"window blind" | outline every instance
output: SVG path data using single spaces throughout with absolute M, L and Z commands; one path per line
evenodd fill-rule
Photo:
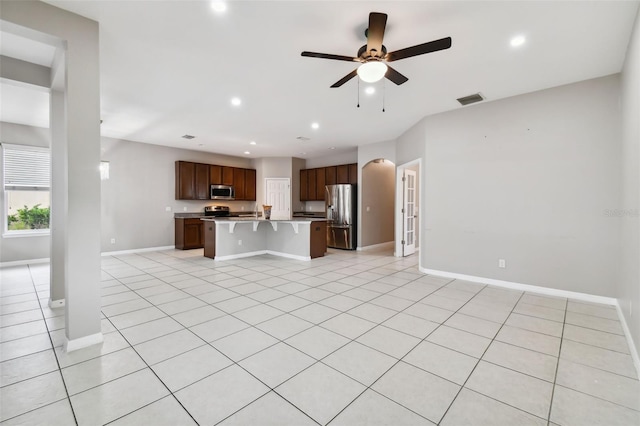
M 18 145 L 2 144 L 4 179 L 4 184 L 5 190 L 48 190 L 50 187 L 50 149 L 44 148 Z

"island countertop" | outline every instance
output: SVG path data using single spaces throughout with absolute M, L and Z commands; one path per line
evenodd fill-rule
M 302 260 L 311 260 L 312 258 L 324 256 L 326 249 L 326 219 L 316 218 L 299 218 L 278 220 L 250 217 L 202 217 L 201 220 L 204 224 L 204 256 L 217 260 L 228 260 L 242 257 L 258 255 L 265 253 Z
M 266 219 L 261 217 L 257 218 L 253 217 L 213 217 L 201 217 L 200 219 L 204 221 L 225 222 L 272 222 L 295 223 L 306 223 L 318 221 L 326 221 L 326 218 L 318 218 L 306 217 L 287 219 Z

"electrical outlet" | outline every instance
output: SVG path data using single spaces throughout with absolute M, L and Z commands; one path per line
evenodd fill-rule
M 241 246 L 242 246 L 242 240 L 238 240 L 238 245 Z
M 501 268 L 506 268 L 506 260 L 504 259 L 499 259 L 498 262 L 498 267 Z
M 370 210 L 370 206 L 366 206 L 366 211 L 369 212 Z
M 115 238 L 111 238 L 110 242 L 111 244 L 115 244 L 116 243 L 116 239 Z
M 168 212 L 172 211 L 171 210 L 171 208 L 172 207 L 169 206 L 165 207 L 165 211 Z
M 244 211 L 244 206 L 241 206 L 241 210 Z
M 183 211 L 187 212 L 185 211 L 187 211 L 187 207 L 185 207 L 187 206 L 183 207 Z

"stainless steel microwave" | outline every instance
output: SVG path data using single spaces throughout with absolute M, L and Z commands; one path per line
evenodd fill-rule
M 225 185 L 211 185 L 210 190 L 210 198 L 213 200 L 235 200 L 235 192 L 233 186 Z

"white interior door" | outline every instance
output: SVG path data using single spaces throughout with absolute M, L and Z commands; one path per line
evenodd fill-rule
M 287 178 L 265 178 L 265 204 L 272 205 L 271 218 L 274 219 L 291 219 L 291 207 L 290 180 Z
M 403 226 L 403 255 L 408 256 L 415 253 L 415 239 L 416 233 L 415 229 L 416 221 L 416 172 L 412 170 L 404 170 L 404 176 L 403 180 L 404 184 L 403 217 L 404 221 Z

